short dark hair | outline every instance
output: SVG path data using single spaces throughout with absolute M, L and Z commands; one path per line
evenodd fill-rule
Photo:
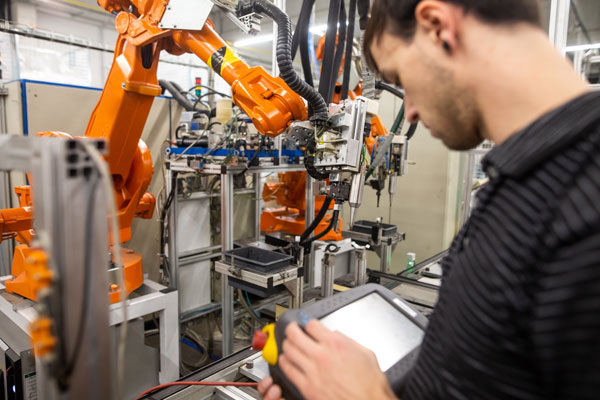
M 363 50 L 368 64 L 371 69 L 376 71 L 377 67 L 370 50 L 372 43 L 378 40 L 385 31 L 409 41 L 415 34 L 417 23 L 415 15 L 416 8 L 421 0 L 373 0 L 363 46 Z M 540 27 L 541 23 L 539 0 L 440 0 L 462 7 L 467 13 L 471 13 L 483 21 L 493 24 L 506 24 L 527 23 Z

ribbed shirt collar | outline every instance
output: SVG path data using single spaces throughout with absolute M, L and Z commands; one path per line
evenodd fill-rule
M 511 176 L 516 178 L 524 176 L 538 165 L 584 135 L 589 133 L 589 129 L 600 123 L 600 92 L 591 92 L 581 96 L 546 114 L 490 151 L 483 160 L 483 168 L 492 180 L 501 175 Z

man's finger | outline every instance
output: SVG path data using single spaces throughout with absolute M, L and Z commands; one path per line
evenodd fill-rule
M 312 338 L 318 342 L 322 342 L 326 340 L 330 336 L 332 332 L 317 320 L 313 318 L 306 326 L 306 331 Z
M 271 376 L 268 376 L 261 381 L 258 386 L 258 391 L 261 396 L 264 395 L 273 384 L 273 380 Z
M 297 323 L 292 323 L 287 326 L 285 333 L 286 333 L 286 338 L 284 342 L 289 340 L 293 344 L 297 347 L 301 349 L 305 354 L 310 355 L 315 349 L 317 345 L 314 340 L 310 337 L 299 327 Z
M 282 354 L 279 359 L 279 365 L 281 369 L 289 380 L 293 383 L 300 392 L 304 393 L 308 389 L 307 384 L 308 380 L 302 371 L 297 367 L 287 358 L 285 354 Z
M 292 342 L 286 340 L 283 344 L 283 352 L 286 356 L 286 358 L 301 370 L 307 374 L 313 370 L 313 363 L 310 357 L 310 355 L 305 353 L 302 349 L 298 347 Z
M 265 400 L 281 400 L 282 392 L 281 388 L 277 385 L 272 385 L 264 397 Z

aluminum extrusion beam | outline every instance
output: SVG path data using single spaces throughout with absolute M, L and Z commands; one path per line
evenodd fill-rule
M 233 203 L 234 187 L 233 176 L 226 172 L 221 175 L 221 242 L 222 252 L 233 249 L 234 226 L 233 215 Z M 227 275 L 221 274 L 222 316 L 223 347 L 222 354 L 223 358 L 233 353 L 233 289 L 229 284 L 229 280 Z
M 552 0 L 551 5 L 551 11 L 549 32 L 550 40 L 560 52 L 564 54 L 567 46 L 568 32 L 571 1 L 572 0 Z

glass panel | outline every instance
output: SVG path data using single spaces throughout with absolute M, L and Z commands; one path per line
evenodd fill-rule
M 600 43 L 600 1 L 596 0 L 571 0 L 571 10 L 569 20 L 569 25 L 568 46 L 587 45 Z
M 596 0 L 572 0 L 569 21 L 569 25 L 567 55 L 572 60 L 577 71 L 587 78 L 590 83 L 595 84 L 600 83 L 600 1 Z
M 573 63 L 575 69 L 591 83 L 596 84 L 600 83 L 600 1 L 596 0 L 571 0 L 568 22 L 568 31 L 566 52 L 567 56 Z M 551 12 L 551 8 L 552 0 L 540 0 L 542 23 L 545 30 L 548 31 Z
M 16 39 L 19 57 L 20 71 L 20 78 L 25 79 L 44 81 L 85 86 L 99 86 L 99 81 L 94 82 L 92 76 L 91 50 L 27 37 L 17 36 Z

